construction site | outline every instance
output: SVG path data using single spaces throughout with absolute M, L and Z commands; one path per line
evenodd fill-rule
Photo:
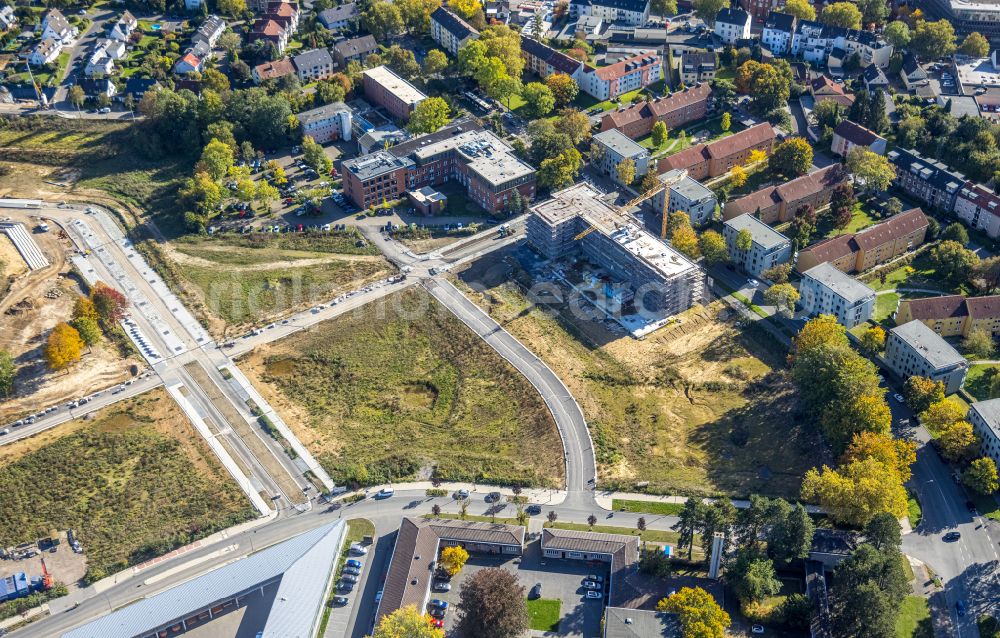
M 552 198 L 533 207 L 527 223 L 527 242 L 548 260 L 537 274 L 536 281 L 557 280 L 571 288 L 636 338 L 641 338 L 669 323 L 674 316 L 703 301 L 705 276 L 701 269 L 666 243 L 648 231 L 624 211 L 654 196 L 664 185 L 618 208 L 601 200 L 601 193 L 587 183 L 580 183 L 553 194 Z

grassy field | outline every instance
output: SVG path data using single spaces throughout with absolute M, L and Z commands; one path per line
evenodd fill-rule
M 897 638 L 932 638 L 934 635 L 928 602 L 925 598 L 911 595 L 904 599 L 896 625 L 896 632 Z
M 527 600 L 527 607 L 530 620 L 530 628 L 533 630 L 557 632 L 561 615 L 561 601 L 557 599 L 540 599 Z
M 271 237 L 260 235 L 186 236 L 171 243 L 170 258 L 180 279 L 187 283 L 188 298 L 205 314 L 220 320 L 229 328 L 264 323 L 286 313 L 332 298 L 340 292 L 357 288 L 390 272 L 390 267 L 373 246 L 355 247 L 357 236 L 353 233 L 280 235 Z
M 428 475 L 433 468 L 443 480 L 463 480 L 492 483 L 557 486 L 563 479 L 562 448 L 550 414 L 532 385 L 422 289 L 411 289 L 259 350 L 245 360 L 243 368 L 269 391 L 284 417 L 338 483 L 374 484 Z
M 964 386 L 965 390 L 978 400 L 986 400 L 992 398 L 990 390 L 991 380 L 992 373 L 986 374 L 990 369 L 1000 373 L 1000 366 L 980 364 L 970 365 Z
M 176 405 L 163 390 L 155 390 L 99 411 L 93 420 L 71 422 L 49 433 L 2 447 L 0 455 L 0 545 L 7 546 L 49 535 L 50 530 L 76 529 L 87 556 L 90 575 L 109 574 L 253 517 L 255 512 Z
M 674 516 L 678 515 L 683 509 L 684 505 L 677 503 L 673 503 L 653 501 L 627 500 L 621 499 L 613 499 L 612 508 L 615 511 L 620 511 L 644 513 L 657 515 Z
M 930 264 L 926 252 L 917 256 L 910 265 L 904 265 L 888 273 L 884 283 L 878 278 L 866 283 L 875 290 L 886 290 L 900 287 L 921 288 L 949 292 L 948 287 L 937 278 L 934 268 Z
M 824 223 L 821 223 L 815 236 L 815 240 L 833 237 L 849 233 L 855 233 L 863 229 L 876 224 L 878 220 L 872 217 L 872 216 L 859 201 L 855 205 L 850 222 L 843 228 L 837 228 L 832 225 L 832 218 L 828 215 L 823 218 Z
M 683 324 L 657 332 L 641 341 L 613 335 L 589 322 L 579 323 L 529 304 L 515 284 L 489 280 L 491 265 L 485 262 L 457 275 L 486 287 L 483 293 L 468 292 L 472 298 L 556 371 L 581 405 L 594 438 L 601 488 L 632 491 L 640 481 L 649 481 L 649 493 L 743 496 L 756 492 L 795 498 L 804 472 L 824 459 L 816 452 L 824 447 L 809 425 L 795 421 L 793 390 L 772 368 L 782 365 L 782 353 L 767 350 L 717 317 L 720 307 L 686 313 Z
M 885 321 L 891 323 L 891 317 L 896 311 L 901 296 L 897 293 L 888 293 L 876 296 L 875 306 L 871 320 L 877 323 Z
M 0 119 L 0 193 L 12 197 L 57 196 L 68 193 L 82 196 L 102 192 L 148 211 L 161 230 L 168 234 L 180 232 L 183 220 L 178 213 L 177 190 L 191 168 L 186 162 L 172 159 L 149 160 L 139 152 L 139 140 L 129 124 L 91 120 L 76 120 L 46 117 L 30 117 L 11 120 Z M 57 186 L 47 182 L 56 182 L 65 186 Z

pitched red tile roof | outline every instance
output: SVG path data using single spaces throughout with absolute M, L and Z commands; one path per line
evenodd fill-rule
M 646 60 L 645 64 L 651 65 L 659 60 L 658 54 L 653 51 L 648 51 L 622 60 L 614 64 L 607 66 L 594 69 L 593 72 L 598 78 L 605 81 L 617 79 L 637 70 L 643 65 L 643 61 Z M 639 66 L 629 69 L 627 67 L 638 63 Z
M 894 216 L 886 221 L 861 231 L 855 234 L 855 240 L 862 249 L 869 250 L 904 236 L 920 228 L 925 228 L 928 224 L 926 217 L 920 208 L 915 208 Z
M 858 247 L 854 239 L 853 234 L 846 234 L 820 241 L 808 247 L 801 252 L 810 252 L 819 263 L 833 262 L 858 251 Z
M 691 147 L 668 157 L 660 162 L 660 173 L 668 170 L 689 168 L 705 160 L 724 158 L 755 146 L 775 137 L 775 131 L 769 123 L 765 122 L 753 126 L 735 134 L 708 144 L 702 143 Z
M 831 189 L 843 181 L 846 175 L 839 164 L 833 164 L 808 174 L 801 176 L 785 183 L 766 187 L 732 202 L 726 205 L 727 216 L 734 216 L 746 213 L 752 213 L 782 201 L 792 204 L 815 194 L 823 190 Z M 730 208 L 735 212 L 730 215 Z
M 995 296 L 975 297 L 966 298 L 966 304 L 969 314 L 974 320 L 987 319 L 987 318 L 994 319 L 1000 318 L 1000 296 Z
M 690 105 L 708 99 L 712 92 L 708 83 L 701 83 L 681 91 L 676 92 L 666 97 L 659 98 L 651 102 L 636 103 L 622 110 L 606 114 L 603 119 L 602 128 L 607 129 L 606 122 L 610 122 L 614 128 L 621 128 L 633 122 L 650 118 L 663 118 L 667 113 L 685 108 Z
M 905 300 L 902 302 L 908 304 L 912 318 L 923 321 L 956 317 L 962 317 L 967 316 L 968 312 L 964 297 L 960 295 L 947 296 Z
M 883 138 L 873 131 L 862 126 L 850 120 L 845 119 L 840 122 L 834 130 L 835 134 L 845 139 L 853 144 L 861 146 L 868 146 Z
M 262 80 L 277 78 L 294 73 L 295 69 L 293 64 L 290 58 L 284 58 L 276 61 L 264 63 L 255 67 L 255 71 L 258 77 Z

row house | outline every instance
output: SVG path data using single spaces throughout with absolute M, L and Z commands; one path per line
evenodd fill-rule
M 887 154 L 888 159 L 897 167 L 895 183 L 900 189 L 932 207 L 945 211 L 952 211 L 958 194 L 967 181 L 963 174 L 950 169 L 941 162 L 925 158 L 915 151 L 897 147 Z
M 1000 198 L 997 194 L 983 186 L 972 182 L 967 182 L 962 188 L 956 198 L 953 211 L 958 218 L 972 228 L 982 231 L 992 238 L 1000 237 Z
M 711 177 L 717 177 L 730 171 L 734 166 L 746 163 L 752 151 L 757 150 L 770 153 L 776 137 L 773 127 L 766 121 L 729 136 L 710 143 L 701 143 L 659 161 L 658 173 L 662 173 L 667 171 L 684 169 L 692 179 L 701 180 Z
M 0 30 L 8 31 L 14 28 L 18 24 L 18 19 L 15 14 L 13 6 L 5 5 L 0 8 Z
M 790 54 L 792 48 L 792 40 L 796 30 L 797 17 L 789 14 L 774 12 L 768 15 L 762 31 L 761 40 L 762 46 L 768 50 L 774 55 L 779 56 Z
M 584 63 L 528 37 L 521 37 L 521 49 L 525 62 L 525 69 L 543 78 L 556 74 L 564 74 L 570 76 L 580 84 L 584 67 Z
M 183 75 L 196 72 L 201 73 L 205 68 L 206 64 L 211 58 L 213 54 L 211 48 L 205 42 L 198 42 L 188 49 L 175 63 L 173 68 L 173 72 L 179 75 Z
M 267 41 L 274 45 L 279 54 L 284 53 L 291 37 L 297 30 L 299 16 L 298 7 L 295 3 L 283 2 L 269 2 L 266 6 L 266 12 L 254 22 L 248 36 L 248 41 L 253 42 L 262 40 Z
M 833 189 L 846 180 L 847 175 L 841 164 L 833 164 L 786 182 L 766 187 L 743 197 L 727 202 L 724 209 L 723 218 L 727 220 L 745 214 L 755 214 L 766 224 L 777 224 L 791 221 L 796 210 L 805 205 L 818 209 L 829 204 Z
M 210 48 L 214 47 L 218 40 L 225 31 L 227 27 L 225 20 L 218 16 L 211 15 L 204 20 L 191 38 L 193 43 L 203 43 Z
M 751 34 L 751 15 L 742 8 L 731 8 L 727 7 L 720 10 L 715 19 L 714 33 L 726 44 L 734 45 L 737 41 L 749 39 Z
M 674 129 L 704 118 L 710 112 L 712 93 L 709 83 L 701 83 L 650 101 L 645 101 L 620 106 L 614 111 L 603 116 L 601 122 L 601 131 L 618 130 L 628 137 L 634 139 L 639 139 L 649 134 L 657 122 L 664 122 L 668 129 Z
M 431 36 L 445 51 L 456 57 L 460 48 L 466 43 L 479 37 L 479 32 L 461 17 L 441 5 L 430 14 Z
M 636 90 L 657 82 L 661 80 L 662 66 L 659 55 L 654 52 L 647 52 L 627 58 L 611 65 L 595 69 L 588 66 L 580 76 L 578 82 L 581 90 L 599 100 L 609 100 L 628 92 Z
M 922 244 L 925 239 L 928 222 L 921 208 L 914 208 L 856 233 L 849 233 L 817 242 L 799 251 L 797 270 L 802 273 L 822 263 L 829 263 L 845 273 L 863 272 L 900 256 Z
M 913 320 L 919 320 L 943 337 L 966 337 L 976 331 L 982 331 L 994 336 L 1000 335 L 1000 296 L 966 297 L 959 295 L 947 295 L 945 296 L 901 300 L 894 316 L 896 324 L 901 325 Z

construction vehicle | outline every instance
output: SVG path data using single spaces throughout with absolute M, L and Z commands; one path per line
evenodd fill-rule
M 42 577 L 42 587 L 44 590 L 48 590 L 52 588 L 54 583 L 54 578 L 47 569 L 45 563 L 44 558 L 41 559 Z
M 687 176 L 687 170 L 679 170 L 668 179 L 661 179 L 659 185 L 648 191 L 638 196 L 621 206 L 609 205 L 617 214 L 630 222 L 636 223 L 642 226 L 641 222 L 631 215 L 628 210 L 640 204 L 675 185 Z M 666 240 L 668 216 L 669 196 L 665 194 L 660 212 L 662 217 L 660 239 Z M 581 239 L 597 229 L 594 225 L 589 227 L 575 236 L 575 240 Z

